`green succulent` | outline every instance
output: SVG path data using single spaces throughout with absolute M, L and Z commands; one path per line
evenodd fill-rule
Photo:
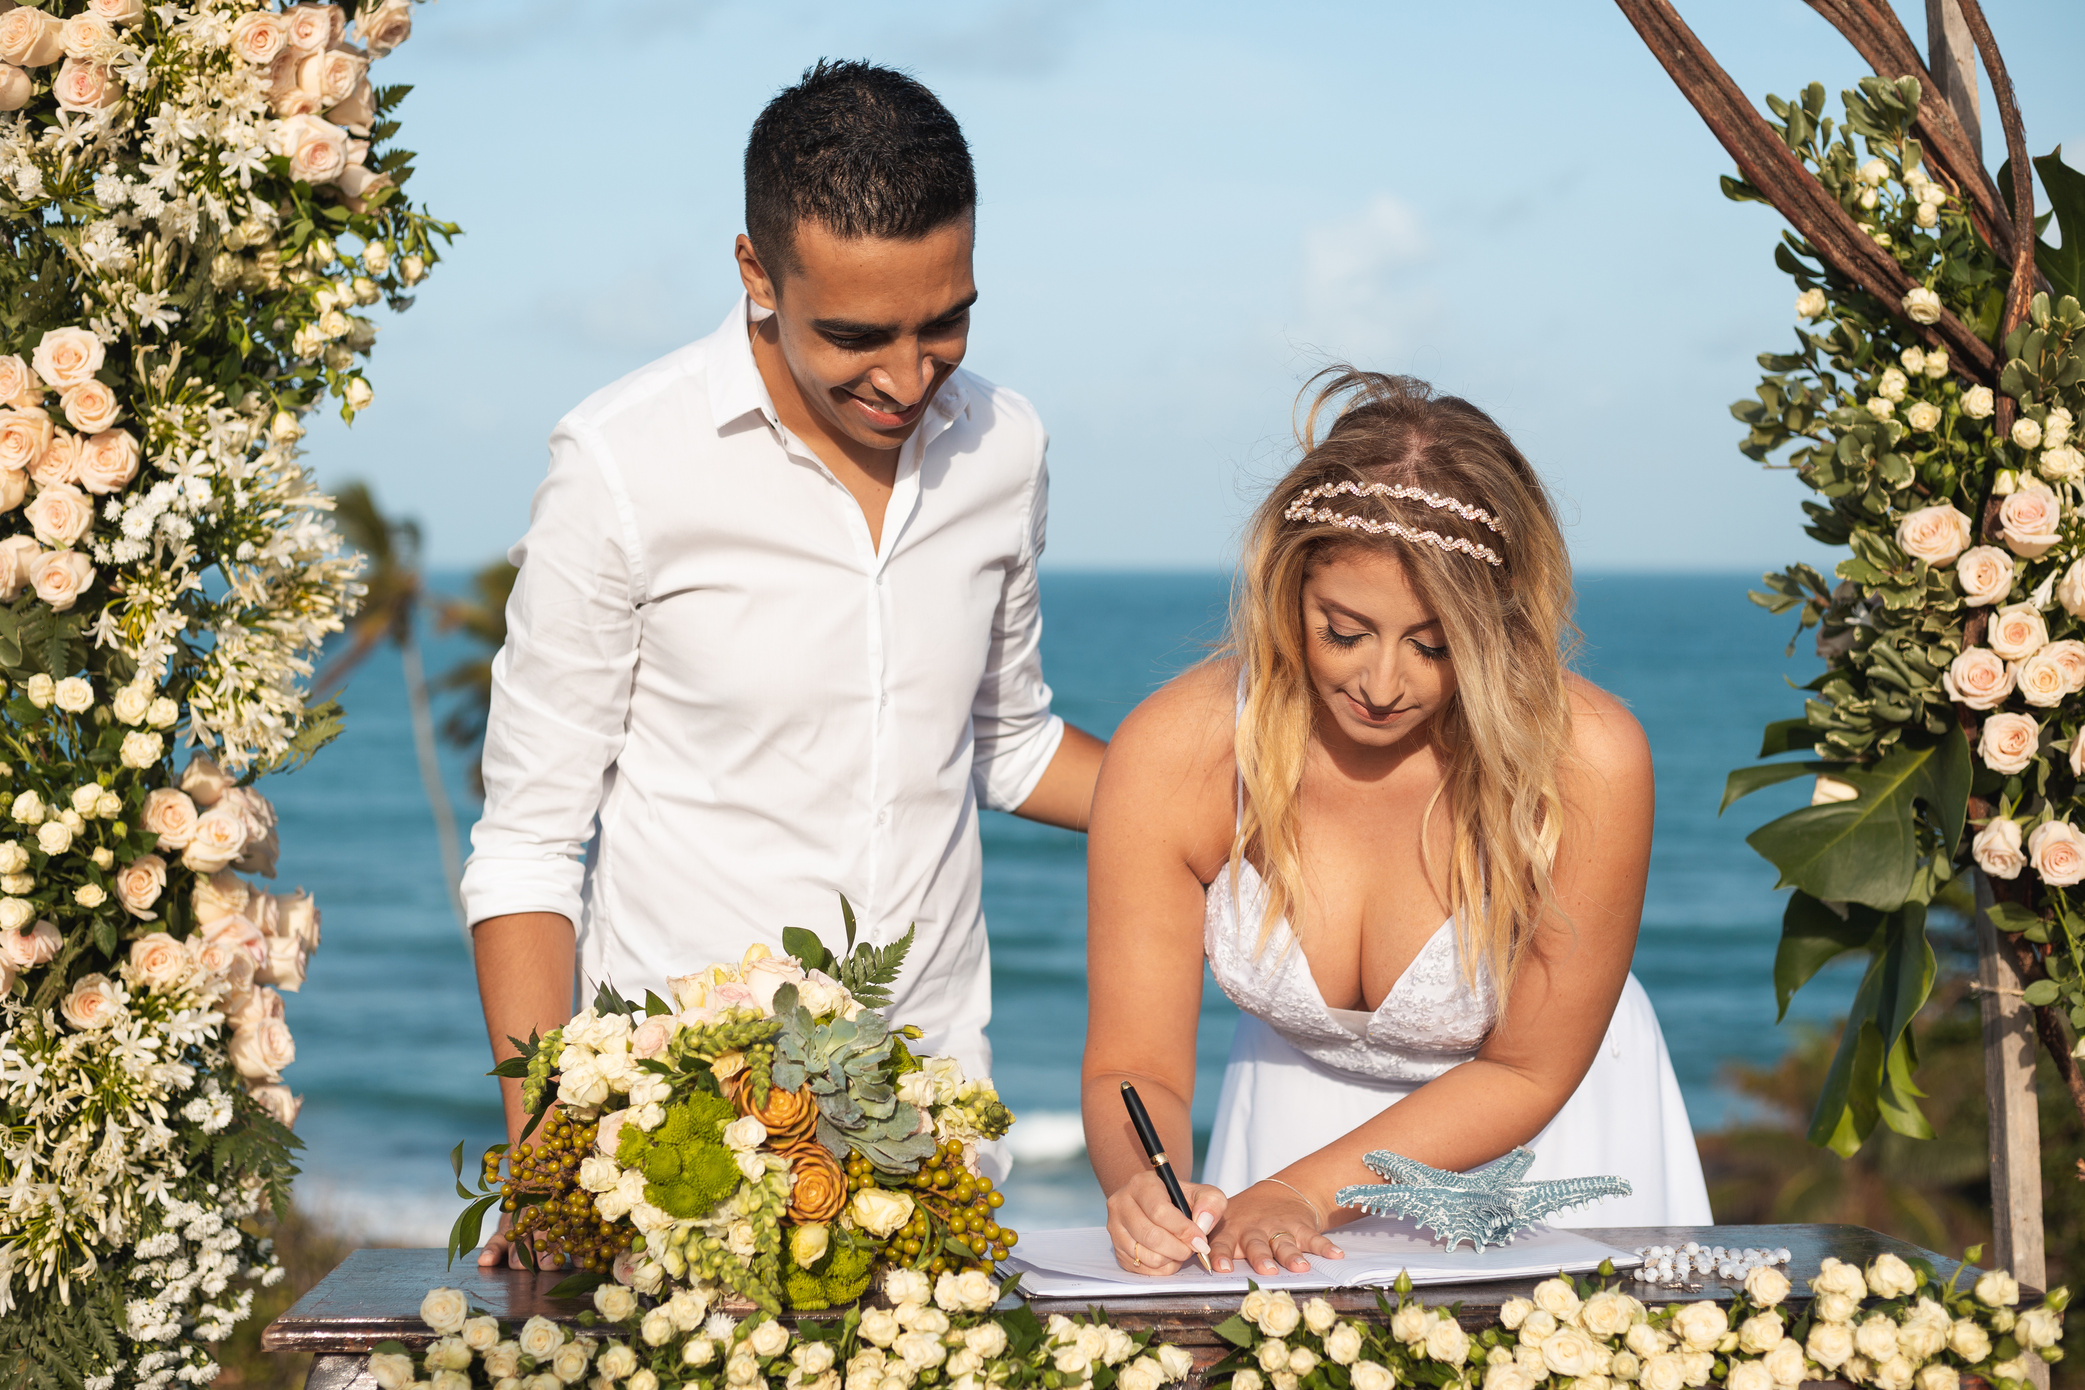
M 914 1106 L 898 1099 L 893 1082 L 894 1050 L 899 1040 L 879 1014 L 866 1010 L 853 1020 L 838 1018 L 823 1024 L 797 1003 L 793 987 L 776 992 L 776 1012 L 784 1027 L 777 1039 L 772 1083 L 786 1090 L 810 1089 L 819 1109 L 818 1140 L 834 1153 L 858 1152 L 879 1170 L 892 1173 L 913 1173 L 936 1148 L 932 1130 L 920 1134 L 920 1114 Z
M 646 1177 L 645 1200 L 679 1219 L 705 1218 L 738 1189 L 742 1175 L 721 1137 L 722 1128 L 737 1118 L 735 1107 L 719 1098 L 696 1092 L 666 1108 L 666 1118 L 657 1130 L 647 1133 L 634 1124 L 625 1124 L 617 1144 L 617 1162 L 643 1171 Z

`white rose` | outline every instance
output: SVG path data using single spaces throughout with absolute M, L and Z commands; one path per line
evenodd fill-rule
M 1954 1367 L 1937 1363 L 1925 1366 L 1918 1371 L 1914 1381 L 1917 1390 L 1960 1390 L 1960 1374 Z
M 2073 482 L 2085 476 L 2085 454 L 2074 447 L 2062 446 L 2044 450 L 2036 467 L 2041 476 L 2052 481 Z
M 2012 1331 L 2019 1342 L 2030 1349 L 2039 1349 L 2055 1346 L 2061 1340 L 2062 1326 L 2060 1318 L 2047 1306 L 2038 1306 L 2020 1314 Z
M 2028 704 L 2042 709 L 2056 706 L 2068 692 L 2068 673 L 2066 664 L 2060 656 L 2044 648 L 2018 665 L 2016 673 L 2018 689 Z
M 1544 1364 L 1551 1374 L 1574 1377 L 1596 1373 L 1599 1362 L 1598 1353 L 1592 1340 L 1584 1332 L 1572 1327 L 1565 1327 L 1543 1341 L 1540 1350 Z
M 165 696 L 160 696 L 152 701 L 147 712 L 146 721 L 154 727 L 163 729 L 172 727 L 179 720 L 179 708 L 175 701 Z
M 50 820 L 39 826 L 37 833 L 38 846 L 48 855 L 59 855 L 65 853 L 71 846 L 74 836 L 72 830 L 60 821 Z
M 637 1310 L 637 1297 L 634 1292 L 619 1283 L 607 1282 L 594 1289 L 594 1303 L 598 1314 L 612 1322 L 621 1323 L 631 1317 Z
M 129 962 L 139 982 L 149 989 L 163 991 L 179 983 L 188 974 L 190 962 L 187 951 L 181 943 L 165 932 L 153 932 L 132 942 L 129 954 Z
M 855 1223 L 876 1239 L 885 1239 L 910 1219 L 915 1204 L 909 1194 L 877 1188 L 863 1188 L 854 1195 L 847 1210 Z
M 281 1069 L 295 1062 L 295 1046 L 290 1030 L 282 1020 L 272 1018 L 235 1030 L 227 1049 L 231 1062 L 241 1075 L 250 1079 L 279 1082 Z
M 347 148 L 349 136 L 347 131 L 313 114 L 291 115 L 279 124 L 276 137 L 276 152 L 289 157 L 293 179 L 316 185 L 333 181 L 348 167 Z
M 234 779 L 224 772 L 208 753 L 198 751 L 191 758 L 180 779 L 180 789 L 190 797 L 196 806 L 207 808 L 215 806 L 222 796 L 236 784 Z
M 373 386 L 361 375 L 350 376 L 345 385 L 342 398 L 349 408 L 358 412 L 368 409 L 373 401 Z
M 1865 410 L 1876 420 L 1886 421 L 1894 418 L 1895 404 L 1884 397 L 1872 396 L 1862 403 Z
M 39 599 L 56 612 L 69 611 L 81 595 L 94 585 L 96 573 L 87 556 L 68 549 L 44 551 L 29 562 L 27 579 Z
M 1387 1368 L 1374 1361 L 1362 1360 L 1355 1363 L 1351 1369 L 1352 1390 L 1392 1390 L 1397 1383 L 1394 1374 Z
M 1447 1317 L 1440 1317 L 1427 1330 L 1424 1346 L 1426 1354 L 1431 1359 L 1454 1365 L 1462 1365 L 1468 1355 L 1469 1337 L 1456 1321 Z
M 1827 308 L 1827 299 L 1822 289 L 1813 287 L 1801 291 L 1795 303 L 1795 312 L 1798 317 L 1813 321 L 1823 315 Z
M 1364 1340 L 1360 1330 L 1349 1323 L 1342 1322 L 1332 1329 L 1325 1337 L 1326 1356 L 1337 1364 L 1351 1366 L 1358 1360 L 1364 1345 Z
M 124 724 L 135 725 L 142 723 L 153 697 L 149 688 L 134 683 L 121 688 L 111 700 L 111 710 L 116 719 Z
M 368 1357 L 367 1366 L 379 1390 L 408 1390 L 414 1380 L 414 1368 L 411 1356 L 403 1353 L 375 1353 Z
M 756 1117 L 745 1115 L 723 1127 L 721 1136 L 726 1147 L 737 1152 L 748 1152 L 759 1147 L 767 1138 L 768 1130 Z
M 1926 352 L 1922 370 L 1927 378 L 1936 380 L 1946 377 L 1950 368 L 1949 356 L 1944 349 L 1936 348 Z
M 1936 404 L 1923 400 L 1914 402 L 1907 407 L 1904 418 L 1907 425 L 1914 430 L 1924 432 L 1936 429 L 1942 419 L 1942 412 Z
M 147 769 L 157 764 L 164 750 L 164 741 L 161 735 L 152 732 L 134 731 L 125 735 L 120 748 L 120 758 L 123 765 L 135 769 Z
M 1645 1390 L 1681 1390 L 1687 1383 L 1685 1363 L 1678 1354 L 1663 1351 L 1645 1358 L 1638 1375 L 1638 1384 Z
M 298 993 L 305 978 L 308 966 L 306 953 L 301 943 L 290 937 L 269 937 L 266 943 L 267 964 L 255 977 L 259 982 Z
M 184 866 L 200 874 L 212 874 L 230 865 L 244 850 L 247 839 L 245 823 L 238 814 L 214 806 L 197 819 L 194 833 L 183 854 L 182 862 Z
M 1906 373 L 1919 374 L 1924 367 L 1925 357 L 1924 350 L 1915 344 L 1900 350 L 1899 361 Z
M 1915 287 L 1903 296 L 1902 306 L 1906 315 L 1912 322 L 1923 325 L 1935 324 L 1942 315 L 1943 306 L 1936 292 L 1923 287 Z
M 2038 748 L 2041 727 L 2029 716 L 2007 712 L 1991 714 L 1983 723 L 1976 752 L 1987 767 L 2008 775 L 2023 771 L 2032 763 Z
M 564 1342 L 565 1334 L 557 1324 L 538 1314 L 530 1318 L 517 1336 L 516 1340 L 521 1352 L 538 1363 L 546 1362 Z
M 1986 638 L 1992 651 L 2008 660 L 2021 661 L 2042 648 L 2049 641 L 2046 624 L 2037 608 L 2031 603 L 2002 607 L 1992 615 Z
M 1953 1353 L 1972 1366 L 1979 1364 L 1990 1356 L 1992 1347 L 1989 1335 L 1983 1327 L 1972 1319 L 1964 1318 L 1954 1323 L 1950 1332 L 1948 1346 Z
M 1854 1337 L 1851 1328 L 1843 1323 L 1819 1322 L 1812 1325 L 1805 1346 L 1808 1357 L 1828 1371 L 1836 1369 L 1854 1354 Z
M 1725 1384 L 1725 1390 L 1770 1390 L 1774 1383 L 1770 1374 L 1761 1363 L 1755 1361 L 1737 1362 L 1731 1366 Z
M 68 483 L 42 488 L 24 510 L 23 516 L 30 524 L 39 540 L 56 550 L 67 547 L 91 531 L 93 520 L 93 505 L 83 493 Z
M 1884 371 L 1875 390 L 1878 395 L 1893 402 L 1901 402 L 1907 392 L 1908 380 L 1904 372 L 1895 367 L 1888 367 Z
M 1885 1314 L 1877 1313 L 1862 1321 L 1855 1330 L 1855 1349 L 1862 1355 L 1876 1362 L 1884 1362 L 1896 1355 L 1898 1347 L 1898 1328 L 1894 1320 Z
M 2042 429 L 2039 423 L 2028 417 L 2022 416 L 2013 423 L 2010 433 L 2011 442 L 2023 450 L 2031 450 L 2042 444 Z
M 1531 1292 L 1532 1301 L 1536 1307 L 1556 1318 L 1560 1324 L 1568 1322 L 1579 1309 L 1580 1301 L 1569 1283 L 1559 1278 L 1553 1278 L 1537 1283 Z
M 43 552 L 31 536 L 15 535 L 0 541 L 0 602 L 12 602 L 30 582 L 31 565 Z M 11 479 L 19 484 L 19 475 L 0 469 L 0 490 L 6 489 Z
M 94 703 L 92 684 L 85 677 L 71 676 L 58 680 L 54 688 L 55 702 L 60 709 L 73 713 L 85 713 Z
M 1963 411 L 1966 416 L 1977 419 L 1989 418 L 1995 411 L 1995 398 L 1990 388 L 1982 385 L 1974 385 L 1963 393 Z
M 1672 1330 L 1689 1350 L 1711 1350 L 1729 1330 L 1728 1314 L 1722 1306 L 1709 1302 L 1692 1302 L 1682 1306 L 1672 1323 Z
M 1392 1335 L 1396 1340 L 1409 1346 L 1416 1346 L 1424 1341 L 1433 1318 L 1428 1309 L 1418 1303 L 1408 1303 L 1399 1307 L 1392 1317 L 1391 1324 Z
M 447 1336 L 460 1332 L 469 1314 L 468 1298 L 459 1290 L 451 1288 L 433 1288 L 426 1294 L 420 1306 L 420 1318 L 439 1335 Z
M 1922 229 L 1931 229 L 1938 225 L 1939 213 L 1936 205 L 1924 202 L 1920 202 L 1914 211 L 1914 223 Z
M 1951 504 L 1941 504 L 1911 511 L 1901 519 L 1896 532 L 1897 542 L 1907 555 L 1938 568 L 1951 563 L 1969 546 L 1972 536 L 1970 518 Z
M 1804 1346 L 1793 1339 L 1785 1339 L 1769 1352 L 1762 1363 L 1777 1387 L 1792 1390 L 1809 1377 Z
M 1971 606 L 1991 606 L 2001 603 L 2009 595 L 2015 576 L 2015 562 L 2010 554 L 1996 546 L 1977 546 L 1962 553 L 1954 564 L 1957 580 Z M 2081 591 L 2081 602 L 2085 602 L 2085 591 Z
M 198 815 L 195 804 L 187 794 L 175 788 L 158 788 L 147 793 L 140 815 L 140 822 L 143 829 L 158 836 L 158 848 L 177 850 L 185 849 L 194 837 Z
M 91 378 L 66 390 L 61 397 L 61 409 L 69 423 L 85 435 L 113 428 L 122 412 L 113 390 L 97 378 Z
M 1790 1283 L 1786 1275 L 1772 1266 L 1760 1266 L 1747 1275 L 1744 1284 L 1745 1293 L 1755 1303 L 1764 1308 L 1774 1307 L 1786 1298 L 1790 1290 Z M 2014 842 L 2017 850 L 2019 832 L 2017 824 L 2013 823 Z
M 578 1383 L 585 1375 L 591 1359 L 591 1351 L 588 1343 L 576 1339 L 558 1348 L 551 1357 L 551 1373 L 566 1384 Z
M 128 913 L 142 920 L 155 920 L 156 915 L 150 910 L 164 892 L 167 880 L 167 866 L 165 860 L 156 854 L 139 855 L 115 876 L 115 892 L 118 900 Z
M 138 440 L 129 431 L 121 429 L 105 429 L 79 441 L 78 479 L 81 487 L 91 493 L 106 495 L 121 490 L 136 476 L 139 467 L 140 451 Z
M 113 1021 L 120 1006 L 116 988 L 105 975 L 94 973 L 80 978 L 60 1003 L 60 1013 L 66 1022 L 74 1028 L 83 1031 L 104 1027 Z
M 1301 1322 L 1301 1312 L 1290 1294 L 1284 1290 L 1271 1294 L 1259 1319 L 1259 1325 L 1267 1335 L 1278 1338 L 1285 1337 L 1294 1331 Z

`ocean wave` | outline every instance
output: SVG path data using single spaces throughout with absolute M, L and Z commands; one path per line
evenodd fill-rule
M 1083 1157 L 1086 1151 L 1082 1117 L 1077 1111 L 1031 1111 L 1022 1114 L 1004 1141 L 1016 1164 L 1045 1165 L 1070 1163 Z

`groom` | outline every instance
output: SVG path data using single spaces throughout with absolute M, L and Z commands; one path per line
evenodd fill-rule
M 966 143 L 952 114 L 913 78 L 868 63 L 819 63 L 761 112 L 745 150 L 745 227 L 735 254 L 745 293 L 716 332 L 589 396 L 552 431 L 550 473 L 536 493 L 493 681 L 484 757 L 485 807 L 463 885 L 492 1050 L 561 1024 L 603 982 L 631 997 L 762 941 L 777 949 L 784 926 L 812 927 L 837 947 L 841 893 L 872 944 L 917 932 L 891 1011 L 978 1076 L 989 1073 L 990 972 L 980 898 L 979 805 L 1082 831 L 1104 745 L 1053 715 L 1040 664 L 1037 571 L 1047 510 L 1046 435 L 1027 400 L 962 369 L 972 308 L 975 180 Z M 503 1082 L 510 1140 L 521 1130 L 518 1082 Z

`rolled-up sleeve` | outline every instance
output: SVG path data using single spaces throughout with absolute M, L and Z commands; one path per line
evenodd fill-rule
M 473 851 L 461 884 L 470 923 L 509 913 L 547 910 L 580 921 L 585 847 L 593 836 L 606 776 L 623 747 L 639 631 L 638 609 L 646 581 L 629 502 L 607 452 L 583 420 L 567 419 L 551 435 L 549 474 L 533 498 L 529 532 L 513 554 L 519 570 L 507 609 L 507 638 L 492 662 L 490 708 L 483 753 L 484 811 L 472 834 Z
M 974 748 L 972 778 L 980 805 L 992 810 L 1012 811 L 1024 803 L 1037 786 L 1063 738 L 1064 722 L 1051 712 L 1051 692 L 1043 676 L 1040 647 L 1042 619 L 1037 569 L 1045 541 L 1048 503 L 1046 441 L 1037 425 L 1038 449 L 1028 518 L 1017 561 L 1006 577 L 994 622 L 988 658 L 972 710 Z

